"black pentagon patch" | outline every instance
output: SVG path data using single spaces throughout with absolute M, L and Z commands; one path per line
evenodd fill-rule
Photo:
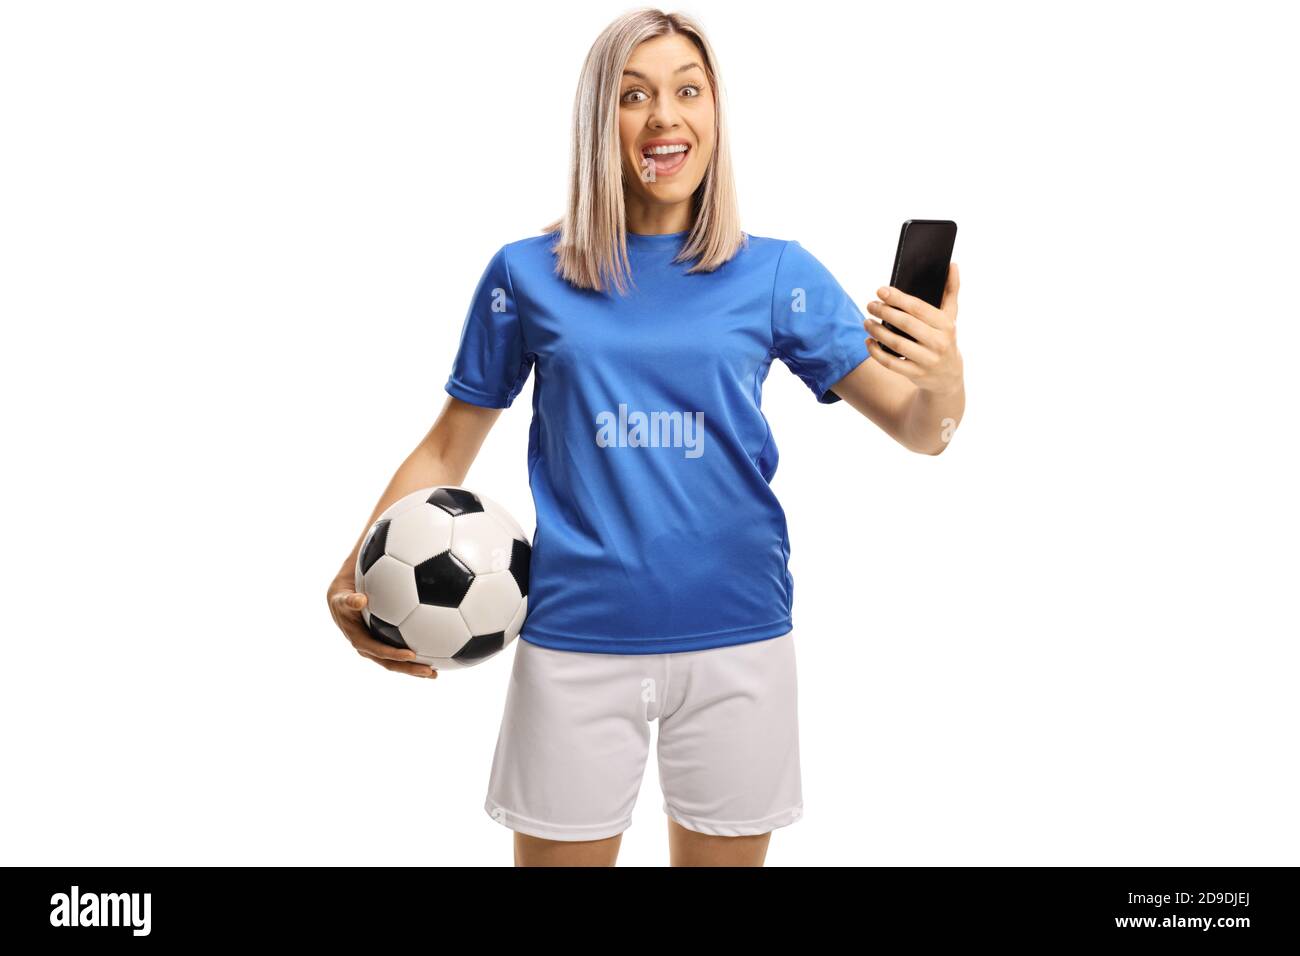
M 473 661 L 480 660 L 500 651 L 504 645 L 504 632 L 496 632 L 496 633 L 472 637 L 451 659 L 458 661 Z
M 463 489 L 444 487 L 438 487 L 426 501 L 430 504 L 439 507 L 453 516 L 482 512 L 484 508 L 476 495 L 469 491 Z
M 451 552 L 447 551 L 423 562 L 414 569 L 420 604 L 457 608 L 459 606 L 476 575 Z
M 390 519 L 385 519 L 378 522 L 371 530 L 363 546 L 361 553 L 361 570 L 364 575 L 385 553 L 387 536 L 390 523 Z
M 515 579 L 522 596 L 528 596 L 531 554 L 531 548 L 528 543 L 518 539 L 514 539 L 512 545 L 512 552 L 510 566 L 510 572 Z
M 369 624 L 369 629 L 372 635 L 378 640 L 393 647 L 400 649 L 409 649 L 401 635 L 397 626 L 388 623 L 371 613 Z

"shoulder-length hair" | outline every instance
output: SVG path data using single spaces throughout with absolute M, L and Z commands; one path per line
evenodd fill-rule
M 577 287 L 605 291 L 611 282 L 622 295 L 631 272 L 627 254 L 624 169 L 621 159 L 618 111 L 623 70 L 634 48 L 648 38 L 677 33 L 689 37 L 700 53 L 715 101 L 714 151 L 708 168 L 692 199 L 693 224 L 683 248 L 674 261 L 697 260 L 687 272 L 713 271 L 734 256 L 747 240 L 740 227 L 722 83 L 718 73 L 716 57 L 701 27 L 688 16 L 646 8 L 628 12 L 611 23 L 595 41 L 585 60 L 575 98 L 567 207 L 563 217 L 544 227 L 545 234 L 560 233 L 551 250 L 557 256 L 555 271 Z

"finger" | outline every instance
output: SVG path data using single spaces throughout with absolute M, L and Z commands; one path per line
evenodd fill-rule
M 920 343 L 911 341 L 907 337 L 887 328 L 880 322 L 868 319 L 865 324 L 870 334 L 884 344 L 905 356 L 910 362 L 917 363 L 926 368 L 930 368 L 937 357 L 935 353 Z
M 867 338 L 868 351 L 872 358 L 880 362 L 883 367 L 911 379 L 919 378 L 925 372 L 915 367 L 913 363 L 890 355 L 884 351 L 879 341 L 873 338 Z
M 345 629 L 345 634 L 357 649 L 365 652 L 371 656 L 391 661 L 402 662 L 414 660 L 416 653 L 408 648 L 398 648 L 377 639 L 363 626 L 350 626 Z
M 949 315 L 951 319 L 955 324 L 957 312 L 957 300 L 960 282 L 958 268 L 956 262 L 951 262 L 947 279 L 940 307 L 941 311 Z
M 874 301 L 868 304 L 868 312 L 881 321 L 888 321 L 896 327 L 910 335 L 923 345 L 935 351 L 941 339 L 941 331 L 923 322 L 900 309 Z M 892 347 L 893 342 L 885 342 Z
M 416 658 L 416 653 L 408 648 L 400 648 L 379 640 L 369 630 L 360 617 L 340 619 L 337 624 L 354 647 L 372 656 L 394 661 L 408 661 Z
M 878 289 L 877 295 L 882 301 L 915 317 L 925 324 L 938 328 L 944 328 L 949 320 L 940 310 L 921 299 L 889 286 Z
M 386 670 L 397 671 L 401 674 L 414 674 L 422 678 L 437 675 L 437 671 L 425 663 L 404 661 L 390 661 L 386 658 L 374 656 L 357 647 L 356 652 L 360 656 L 381 666 Z
M 335 611 L 341 613 L 350 613 L 358 617 L 361 611 L 368 603 L 367 595 L 350 590 L 342 589 L 331 596 L 331 604 Z
M 438 677 L 438 672 L 429 665 L 418 663 L 412 663 L 387 660 L 367 654 L 363 651 L 357 650 L 360 655 L 374 661 L 388 670 L 413 676 L 432 679 Z

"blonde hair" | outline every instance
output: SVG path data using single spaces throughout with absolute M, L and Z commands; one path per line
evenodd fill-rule
M 543 233 L 560 233 L 551 249 L 557 259 L 555 271 L 577 287 L 604 291 L 610 281 L 622 295 L 631 272 L 627 254 L 623 164 L 621 158 L 618 107 L 623 70 L 635 46 L 648 39 L 669 34 L 684 34 L 699 50 L 715 101 L 715 146 L 708 170 L 691 199 L 693 223 L 684 246 L 674 261 L 697 260 L 687 272 L 712 271 L 731 259 L 747 240 L 740 227 L 722 84 L 715 55 L 699 24 L 686 15 L 645 8 L 626 13 L 607 26 L 591 47 L 583 67 L 575 98 L 568 198 L 564 216 L 544 227 Z

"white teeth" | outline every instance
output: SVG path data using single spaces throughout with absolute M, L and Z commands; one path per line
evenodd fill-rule
M 665 155 L 687 151 L 689 147 L 684 144 L 678 144 L 676 145 L 656 146 L 647 148 L 643 150 L 643 155 Z

